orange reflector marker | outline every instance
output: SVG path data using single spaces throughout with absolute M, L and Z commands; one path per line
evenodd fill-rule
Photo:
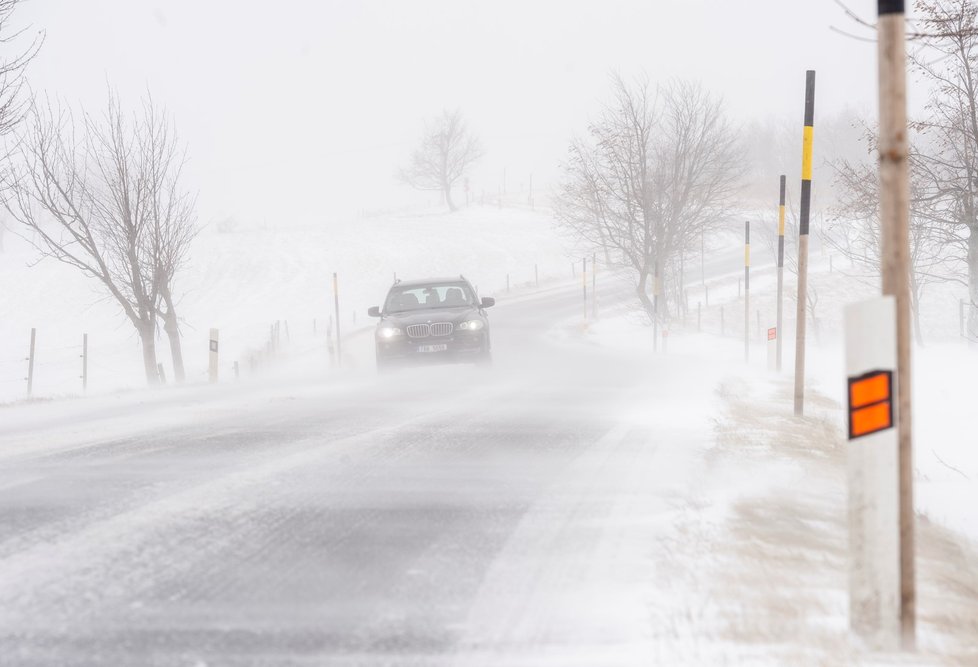
M 777 338 L 777 329 L 776 327 L 774 328 L 769 328 L 767 331 L 767 338 L 769 341 L 778 339 Z
M 858 377 L 849 378 L 849 440 L 893 427 L 892 400 L 892 371 L 873 371 Z

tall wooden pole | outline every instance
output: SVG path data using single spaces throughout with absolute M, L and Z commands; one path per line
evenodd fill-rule
M 796 342 L 794 396 L 794 414 L 800 416 L 804 414 L 805 355 L 808 257 L 810 208 L 812 177 L 812 161 L 815 79 L 815 70 L 807 70 L 806 80 L 801 191 L 801 200 L 798 251 L 798 287 L 796 317 Z
M 784 243 L 785 221 L 786 181 L 786 176 L 781 174 L 780 179 L 779 210 L 778 217 L 778 246 L 777 269 L 777 305 L 776 328 L 776 370 L 780 372 L 782 368 L 783 320 L 783 288 L 784 266 Z
M 744 345 L 745 361 L 749 361 L 750 320 L 749 316 L 750 306 L 750 287 L 749 283 L 750 271 L 750 222 L 745 220 L 745 251 L 744 298 Z
M 905 12 L 903 0 L 878 0 L 879 121 L 881 252 L 882 291 L 884 295 L 892 295 L 896 298 L 897 340 L 897 424 L 899 453 L 901 623 L 903 646 L 911 649 L 915 644 L 916 595 L 915 588 L 913 482 L 911 411 L 911 345 L 910 322 L 909 184 L 906 97 Z

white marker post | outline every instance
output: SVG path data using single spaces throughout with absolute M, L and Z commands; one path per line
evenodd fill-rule
M 847 306 L 845 313 L 847 399 L 849 522 L 850 567 L 849 572 L 850 604 L 850 628 L 874 649 L 895 650 L 900 647 L 901 625 L 899 456 L 896 422 L 896 302 L 893 296 L 885 296 Z
M 775 326 L 767 329 L 767 354 L 768 370 L 777 370 L 778 364 L 779 337 L 777 327 Z
M 210 328 L 209 353 L 209 381 L 215 384 L 218 380 L 218 369 L 219 333 L 218 329 Z

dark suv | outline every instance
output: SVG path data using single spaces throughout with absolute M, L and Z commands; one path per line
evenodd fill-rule
M 382 308 L 375 306 L 367 310 L 370 316 L 380 318 L 375 334 L 377 367 L 382 370 L 399 362 L 415 360 L 474 362 L 489 363 L 491 359 L 491 349 L 489 323 L 485 309 L 495 304 L 495 300 L 488 297 L 479 299 L 471 285 L 463 276 L 455 278 L 397 281 L 391 287 Z

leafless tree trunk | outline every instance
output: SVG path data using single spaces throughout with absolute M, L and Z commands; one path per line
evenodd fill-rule
M 460 111 L 446 111 L 426 125 L 420 147 L 413 153 L 410 165 L 399 172 L 400 180 L 416 189 L 442 192 L 445 201 L 451 211 L 456 211 L 457 207 L 452 196 L 453 186 L 483 154 L 480 143 L 466 127 Z
M 150 165 L 150 215 L 152 219 L 152 248 L 156 274 L 155 279 L 159 287 L 158 314 L 163 322 L 163 328 L 168 338 L 175 381 L 181 383 L 186 380 L 182 351 L 179 320 L 173 291 L 177 273 L 185 262 L 190 245 L 196 234 L 195 197 L 180 188 L 180 179 L 184 162 L 174 126 L 165 113 L 155 107 L 151 98 L 145 102 L 138 140 L 143 163 Z
M 118 100 L 111 94 L 105 115 L 98 119 L 85 113 L 78 123 L 68 111 L 34 104 L 27 116 L 28 123 L 5 176 L 10 195 L 5 203 L 13 218 L 32 231 L 35 247 L 45 256 L 57 259 L 98 280 L 134 326 L 141 341 L 145 374 L 149 384 L 158 383 L 156 336 L 164 293 L 169 294 L 189 237 L 174 230 L 192 219 L 192 199 L 176 195 L 179 170 L 170 127 L 147 101 L 142 114 L 125 115 Z M 171 299 L 163 310 L 175 316 Z

